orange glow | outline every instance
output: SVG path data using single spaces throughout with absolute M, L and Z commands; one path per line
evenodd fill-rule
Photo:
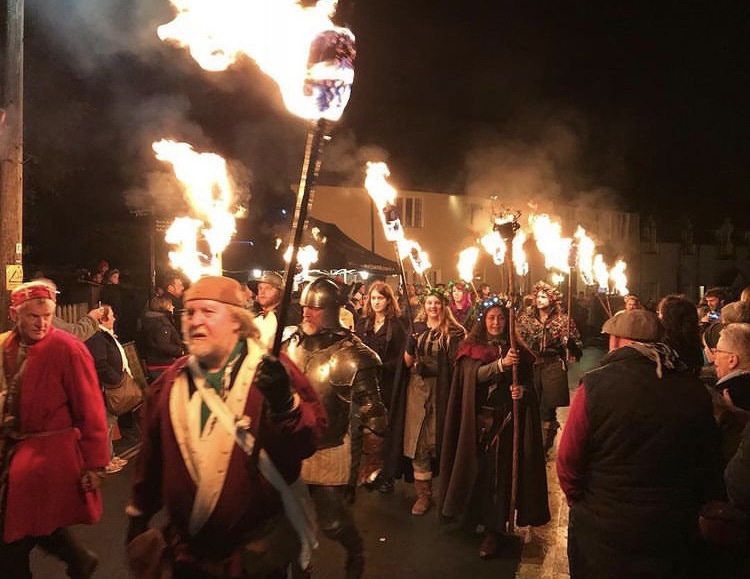
M 572 238 L 563 238 L 561 224 L 551 219 L 548 215 L 544 214 L 529 216 L 529 224 L 533 233 L 538 248 L 545 258 L 545 267 L 548 269 L 553 269 L 563 272 L 568 272 L 570 268 L 569 260 Z
M 261 69 L 277 83 L 286 107 L 294 114 L 306 119 L 314 120 L 322 118 L 334 121 L 339 119 L 348 101 L 354 77 L 353 60 L 355 55 L 353 34 L 348 29 L 336 26 L 330 21 L 337 5 L 334 0 L 321 0 L 313 7 L 304 7 L 294 0 L 170 0 L 177 13 L 171 22 L 158 27 L 157 33 L 159 38 L 187 48 L 191 55 L 202 68 L 211 71 L 225 70 L 244 54 L 254 60 Z
M 231 239 L 235 231 L 235 212 L 230 211 L 235 199 L 233 183 L 228 172 L 225 160 L 216 154 L 196 152 L 191 145 L 168 140 L 162 140 L 152 145 L 158 159 L 171 164 L 175 175 L 182 185 L 185 196 L 191 207 L 193 216 L 177 218 L 168 230 L 165 238 L 167 242 L 179 246 L 168 254 L 173 266 L 182 270 L 193 281 L 204 275 L 222 275 L 220 255 Z M 205 238 L 209 248 L 208 255 L 198 249 L 200 238 Z
M 476 247 L 470 247 L 460 251 L 457 267 L 460 279 L 469 282 L 473 281 L 474 273 L 474 269 L 478 256 L 480 250 Z
M 398 251 L 399 259 L 409 258 L 415 272 L 421 275 L 431 267 L 428 255 L 417 242 L 405 238 L 403 228 L 395 207 L 397 191 L 386 179 L 391 175 L 386 163 L 380 162 L 368 162 L 366 171 L 365 186 L 378 211 L 385 236 L 387 240 L 396 243 Z

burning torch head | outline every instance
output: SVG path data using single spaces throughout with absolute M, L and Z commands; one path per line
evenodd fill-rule
M 497 232 L 504 241 L 512 241 L 516 231 L 520 228 L 520 224 L 518 222 L 518 215 L 514 215 L 510 221 L 500 221 L 496 220 L 492 230 Z
M 311 44 L 308 62 L 308 69 L 304 87 L 304 95 L 311 99 L 321 118 L 333 121 L 337 121 L 341 116 L 349 100 L 354 77 L 354 71 L 353 62 L 356 55 L 354 35 L 347 28 L 336 28 L 323 31 L 317 35 Z
M 323 328 L 336 328 L 340 327 L 339 317 L 340 301 L 340 290 L 335 281 L 327 277 L 318 277 L 308 284 L 304 289 L 300 297 L 300 305 L 304 307 L 319 308 L 323 310 L 323 318 L 322 322 Z

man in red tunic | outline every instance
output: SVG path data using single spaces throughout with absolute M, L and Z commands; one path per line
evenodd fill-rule
M 30 579 L 29 552 L 38 545 L 67 563 L 67 575 L 74 579 L 87 579 L 93 575 L 98 560 L 91 552 L 78 545 L 66 527 L 75 524 L 97 522 L 103 513 L 99 485 L 100 475 L 108 462 L 107 425 L 102 398 L 91 356 L 83 343 L 69 334 L 54 328 L 55 292 L 43 282 L 31 282 L 20 286 L 11 293 L 10 315 L 15 324 L 15 329 L 0 335 L 0 491 L 0 524 L 3 530 L 0 545 L 0 579 Z
M 174 578 L 251 578 L 280 579 L 286 576 L 286 568 L 297 556 L 304 567 L 309 561 L 309 549 L 315 544 L 314 533 L 304 512 L 306 487 L 298 481 L 302 460 L 314 453 L 326 423 L 325 412 L 308 381 L 289 359 L 270 357 L 248 310 L 244 309 L 244 296 L 237 281 L 219 276 L 201 278 L 185 292 L 182 330 L 190 355 L 179 359 L 150 386 L 142 416 L 143 445 L 138 460 L 131 501 L 125 512 L 131 517 L 128 532 L 130 561 L 134 571 L 153 542 L 169 544 Z M 162 533 L 148 527 L 149 520 L 164 507 L 168 522 Z

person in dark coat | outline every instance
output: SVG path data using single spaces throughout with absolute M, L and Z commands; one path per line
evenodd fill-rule
M 171 299 L 166 296 L 154 296 L 150 302 L 150 310 L 144 313 L 142 320 L 144 352 L 149 380 L 153 381 L 157 378 L 178 358 L 184 353 L 183 343 L 179 333 L 173 324 L 172 318 L 174 307 Z
M 706 576 L 698 572 L 699 552 L 698 516 L 701 506 L 715 491 L 720 471 L 719 432 L 713 418 L 710 396 L 698 377 L 681 362 L 675 350 L 661 341 L 662 328 L 656 315 L 646 310 L 632 310 L 616 314 L 604 324 L 602 331 L 610 335 L 610 351 L 602 361 L 602 366 L 585 374 L 574 398 L 558 449 L 557 470 L 561 487 L 569 504 L 568 553 L 571 579 L 595 579 L 618 577 L 646 579 L 677 579 Z
M 519 526 L 541 526 L 550 520 L 546 480 L 545 457 L 542 441 L 538 401 L 532 383 L 533 354 L 527 350 L 511 349 L 507 309 L 499 297 L 490 295 L 477 305 L 478 315 L 469 335 L 459 348 L 448 404 L 441 454 L 442 483 L 438 503 L 442 515 L 446 517 L 463 516 L 467 524 L 473 528 L 482 525 L 486 530 L 480 549 L 480 557 L 487 558 L 494 556 L 515 513 L 510 511 L 512 475 L 514 420 L 518 419 L 519 441 L 518 447 L 517 522 Z M 518 364 L 518 384 L 513 383 L 513 364 Z M 513 400 L 518 400 L 518 416 L 513 413 Z
M 374 281 L 369 288 L 363 308 L 363 316 L 356 321 L 356 334 L 365 344 L 377 353 L 382 362 L 380 379 L 381 399 L 389 411 L 393 408 L 394 384 L 400 383 L 404 367 L 403 358 L 406 342 L 406 333 L 400 319 L 401 312 L 393 289 L 383 281 Z M 380 492 L 387 493 L 394 492 L 394 483 L 392 478 L 383 478 L 381 475 L 377 488 Z
M 131 373 L 127 357 L 121 344 L 114 333 L 114 326 L 116 322 L 116 314 L 110 305 L 103 306 L 104 313 L 100 321 L 99 330 L 84 343 L 92 356 L 100 388 L 103 392 L 106 387 L 111 387 L 120 383 L 124 372 Z M 107 474 L 113 474 L 122 470 L 128 461 L 115 455 L 113 444 L 113 433 L 117 420 L 116 416 L 107 411 L 108 431 L 108 439 L 111 459 L 105 470 Z

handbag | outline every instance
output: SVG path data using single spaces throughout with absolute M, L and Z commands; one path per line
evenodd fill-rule
M 127 372 L 123 372 L 122 378 L 117 385 L 104 387 L 104 396 L 106 409 L 111 414 L 117 416 L 121 416 L 131 411 L 143 402 L 143 391 L 132 376 Z

